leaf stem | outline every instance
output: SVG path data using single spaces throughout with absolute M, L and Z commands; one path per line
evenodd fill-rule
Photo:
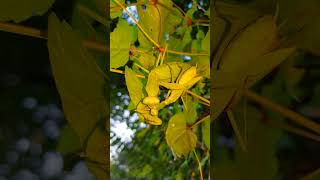
M 107 27 L 108 21 L 107 23 L 107 19 L 99 15 L 95 12 L 88 8 L 83 5 L 79 4 L 81 5 L 77 5 L 79 6 L 77 7 L 79 11 L 80 12 L 90 17 L 99 22 L 105 26 Z
M 206 116 L 193 124 L 190 126 L 190 129 L 192 129 L 198 125 L 199 124 L 205 121 L 205 119 L 206 121 L 208 117 L 210 117 L 210 115 L 208 115 Z M 209 118 L 209 119 L 210 119 L 211 118 Z
M 171 50 L 168 49 L 167 52 L 173 54 L 183 55 L 190 56 L 209 56 L 209 54 L 207 53 L 196 53 L 182 52 Z
M 208 99 L 204 98 L 193 92 L 189 90 L 186 90 L 186 92 L 195 97 L 205 102 L 210 105 L 210 101 Z
M 27 27 L 15 24 L 10 23 L 0 22 L 0 30 L 3 31 L 31 37 L 47 40 L 47 32 L 45 31 L 30 27 Z M 103 44 L 94 41 L 88 40 L 82 40 L 83 44 L 86 48 L 100 52 L 106 53 L 109 52 L 109 48 Z
M 314 134 L 300 128 L 293 127 L 289 125 L 285 124 L 275 123 L 267 123 L 271 126 L 278 128 L 283 129 L 291 133 L 307 138 L 320 142 L 320 136 Z
M 237 138 L 239 142 L 239 144 L 242 149 L 242 150 L 247 151 L 247 149 L 246 145 L 245 140 L 241 134 L 238 126 L 236 123 L 236 120 L 235 120 L 233 112 L 230 110 L 228 110 L 227 113 L 228 117 L 234 131 Z
M 248 99 L 257 103 L 264 107 L 271 109 L 281 114 L 285 117 L 294 122 L 319 134 L 320 134 L 320 126 L 319 124 L 312 121 L 299 114 L 280 105 L 273 102 L 268 99 L 261 96 L 249 90 L 244 90 L 244 97 L 245 95 Z
M 135 63 L 133 64 L 137 66 L 144 71 L 149 74 L 149 70 L 146 69 L 142 66 L 137 63 Z
M 201 164 L 197 155 L 194 149 L 193 151 L 197 161 L 200 175 L 200 179 L 203 180 L 203 175 L 202 171 Z

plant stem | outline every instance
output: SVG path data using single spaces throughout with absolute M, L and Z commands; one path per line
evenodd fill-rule
M 202 171 L 201 164 L 197 155 L 194 149 L 193 151 L 194 153 L 197 161 L 198 163 L 199 171 L 200 175 L 200 179 L 203 180 L 203 176 Z
M 236 120 L 235 120 L 233 112 L 230 110 L 228 110 L 227 113 L 229 120 L 235 133 L 238 140 L 239 144 L 242 149 L 242 150 L 247 151 L 246 143 L 245 140 L 241 134 L 238 126 L 236 123 Z
M 192 129 L 198 125 L 199 124 L 205 121 L 205 119 L 206 121 L 209 116 L 210 118 L 210 115 L 208 115 L 206 116 L 193 124 L 190 126 L 190 129 Z
M 0 22 L 0 30 L 3 31 L 31 37 L 47 40 L 47 32 L 35 28 L 22 26 L 20 25 L 2 22 Z M 83 40 L 83 44 L 86 48 L 100 52 L 106 53 L 109 52 L 109 48 L 103 44 L 94 41 L 88 40 Z
M 105 26 L 107 26 L 108 22 L 107 24 L 107 19 L 99 15 L 90 9 L 82 5 L 78 5 L 78 8 L 81 13 L 85 14 L 90 17 L 99 22 Z
M 134 65 L 138 66 L 138 67 L 147 73 L 149 73 L 149 70 L 146 69 L 137 63 L 134 63 Z
M 210 101 L 205 98 L 204 98 L 193 92 L 189 90 L 186 90 L 186 92 L 195 97 L 205 102 L 210 105 Z
M 121 70 L 115 69 L 110 69 L 110 72 L 112 72 L 120 74 L 125 74 L 125 72 Z M 144 78 L 146 77 L 142 75 L 138 75 L 137 73 L 136 77 L 143 78 Z
M 264 107 L 271 109 L 281 114 L 285 117 L 294 122 L 319 134 L 320 134 L 320 125 L 312 121 L 297 113 L 282 106 L 273 102 L 268 99 L 258 95 L 255 93 L 249 90 L 245 90 L 244 93 L 244 97 L 245 95 L 248 99 L 257 103 Z
M 142 27 L 134 17 L 126 8 L 124 5 L 117 0 L 114 0 L 122 9 L 126 11 L 126 12 L 132 19 L 139 28 L 148 39 L 158 48 L 161 48 L 161 46 L 151 38 L 148 34 Z
M 126 9 L 124 5 L 117 0 L 114 0 L 122 9 L 126 11 L 126 12 L 131 18 L 142 32 L 158 49 L 163 49 L 160 44 L 159 44 L 148 35 L 148 34 L 137 21 L 130 12 Z M 209 54 L 205 53 L 196 53 L 180 52 L 172 50 L 167 50 L 168 53 L 175 54 L 191 56 L 209 56 Z
M 286 124 L 272 123 L 270 123 L 270 126 L 274 126 L 274 127 L 283 129 L 291 133 L 307 138 L 320 142 L 320 136 L 314 134 L 304 130 L 300 128 L 293 127 Z
M 183 55 L 190 56 L 209 56 L 209 54 L 207 53 L 196 53 L 182 52 L 171 50 L 168 49 L 167 52 L 173 54 Z

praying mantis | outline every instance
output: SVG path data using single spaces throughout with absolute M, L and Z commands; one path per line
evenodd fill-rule
M 147 96 L 138 104 L 136 110 L 145 121 L 150 124 L 155 125 L 162 125 L 162 120 L 158 116 L 158 111 L 163 108 L 163 107 L 175 102 L 181 97 L 185 94 L 186 90 L 190 89 L 193 86 L 203 78 L 202 76 L 197 73 L 197 67 L 185 62 L 173 62 L 163 63 L 164 56 L 165 52 L 164 52 L 159 65 L 156 62 L 156 67 L 152 69 L 149 73 L 147 82 L 146 87 Z M 166 99 L 161 102 L 159 98 L 160 90 L 160 86 L 164 87 L 169 90 Z M 159 57 L 162 56 L 160 52 Z

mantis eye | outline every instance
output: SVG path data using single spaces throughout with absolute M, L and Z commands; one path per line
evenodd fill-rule
M 149 97 L 145 97 L 143 100 L 143 103 L 147 105 L 151 105 L 151 106 L 159 104 L 160 102 L 159 98 L 154 96 L 147 96 Z

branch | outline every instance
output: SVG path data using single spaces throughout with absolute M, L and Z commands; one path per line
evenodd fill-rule
M 295 112 L 280 105 L 273 102 L 268 99 L 261 96 L 249 90 L 244 90 L 244 97 L 245 95 L 248 99 L 257 103 L 264 107 L 268 108 L 279 113 L 290 120 L 298 124 L 315 132 L 318 134 L 320 134 L 320 126 L 319 124 L 314 122 Z
M 47 40 L 47 31 L 45 31 L 30 27 L 27 27 L 20 25 L 10 23 L 0 22 L 0 31 L 3 31 L 17 34 L 32 37 Z M 107 53 L 109 52 L 109 48 L 106 46 L 104 44 L 89 40 L 83 40 L 83 44 L 86 48 L 97 51 L 98 52 Z

